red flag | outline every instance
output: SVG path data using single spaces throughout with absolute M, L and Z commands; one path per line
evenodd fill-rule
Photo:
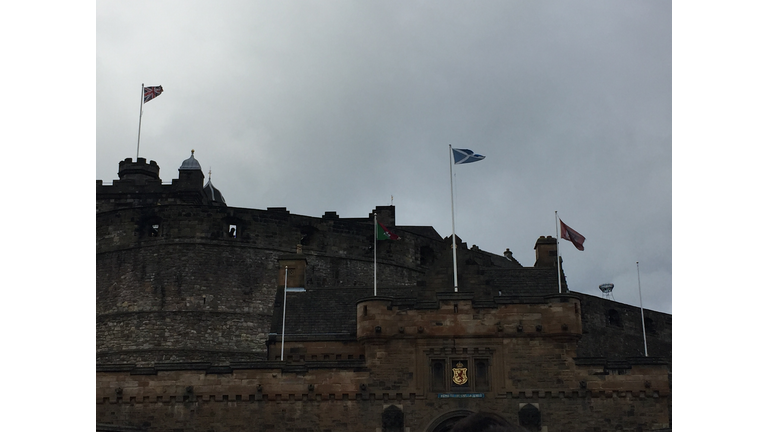
M 144 87 L 144 92 L 143 99 L 144 103 L 145 103 L 151 100 L 160 95 L 163 91 L 163 90 L 162 86 L 150 86 L 148 87 Z
M 561 231 L 561 238 L 566 240 L 571 241 L 578 250 L 583 251 L 584 249 L 583 244 L 585 240 L 585 237 L 566 225 L 560 219 Z

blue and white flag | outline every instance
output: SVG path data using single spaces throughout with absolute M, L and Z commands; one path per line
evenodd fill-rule
M 472 151 L 468 149 L 452 149 L 453 153 L 454 164 L 461 164 L 470 163 L 482 160 L 486 157 L 479 154 L 476 154 Z

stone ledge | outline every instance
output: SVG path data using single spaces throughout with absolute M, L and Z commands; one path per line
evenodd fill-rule
M 627 357 L 619 359 L 611 359 L 604 357 L 577 357 L 573 359 L 576 366 L 602 366 L 609 369 L 629 369 L 634 365 L 669 365 L 669 362 L 663 358 L 659 357 Z
M 170 404 L 212 402 L 285 402 L 298 403 L 333 400 L 395 401 L 399 402 L 432 399 L 438 400 L 438 393 L 421 394 L 397 392 L 393 393 L 351 392 L 342 391 L 325 393 L 315 392 L 304 392 L 300 393 L 277 390 L 272 392 L 257 392 L 254 387 L 253 392 L 207 392 L 187 398 L 179 395 L 154 395 L 150 397 L 146 396 L 142 398 L 132 397 L 127 400 L 116 396 L 97 398 L 97 404 L 172 403 Z M 633 398 L 651 398 L 658 399 L 670 396 L 656 391 L 630 391 L 620 392 L 588 391 L 565 391 L 537 389 L 498 394 L 486 393 L 487 397 L 497 399 L 521 399 L 525 400 L 540 399 L 580 399 Z
M 147 430 L 147 428 L 142 427 L 119 425 L 99 423 L 96 423 L 96 432 L 142 432 Z
M 209 362 L 156 363 L 152 366 L 138 366 L 134 364 L 109 364 L 96 366 L 96 373 L 115 373 L 126 372 L 132 375 L 155 375 L 159 372 L 174 371 L 202 371 L 208 374 L 231 374 L 234 370 L 267 369 L 280 370 L 284 373 L 304 373 L 312 369 L 350 369 L 356 371 L 367 371 L 366 360 L 330 360 L 328 361 L 310 361 L 294 363 L 289 363 L 278 361 L 249 361 L 233 362 L 216 366 Z

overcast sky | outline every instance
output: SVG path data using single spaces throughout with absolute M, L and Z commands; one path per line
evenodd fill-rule
M 572 289 L 598 295 L 599 283 L 614 282 L 616 300 L 638 305 L 636 261 L 640 262 L 644 307 L 670 312 L 670 166 L 670 0 L 470 2 L 323 1 L 268 2 L 90 2 L 5 2 L 0 13 L 0 44 L 3 49 L 4 104 L 0 118 L 3 152 L 3 295 L 6 352 L 23 352 L 27 370 L 49 370 L 51 352 L 76 353 L 56 359 L 70 373 L 60 376 L 71 397 L 42 419 L 34 406 L 17 402 L 39 396 L 26 374 L 8 376 L 16 392 L 0 399 L 9 409 L 8 423 L 92 424 L 93 413 L 77 401 L 88 400 L 92 391 L 81 383 L 93 379 L 95 295 L 93 179 L 115 180 L 120 159 L 135 158 L 141 83 L 165 86 L 165 94 L 145 105 L 141 156 L 159 162 L 163 180 L 170 183 L 191 148 L 232 206 L 255 208 L 286 206 L 291 212 L 318 217 L 330 209 L 345 217 L 363 217 L 393 194 L 400 224 L 432 225 L 444 236 L 451 234 L 447 144 L 469 148 L 487 156 L 484 161 L 457 167 L 457 232 L 469 243 L 499 254 L 508 246 L 523 265 L 532 265 L 535 238 L 555 233 L 554 211 L 587 238 L 584 253 L 563 243 L 564 267 Z M 765 251 L 763 230 L 768 132 L 768 62 L 765 58 L 768 6 L 758 2 L 710 2 L 674 0 L 674 226 L 675 342 L 676 424 L 686 430 L 705 429 L 719 420 L 741 430 L 759 424 L 766 378 L 750 368 L 734 367 L 733 359 L 763 359 L 764 346 L 755 337 L 765 315 Z M 700 415 L 712 392 L 736 390 L 744 415 L 723 417 L 715 411 Z M 730 378 L 717 385 L 700 378 L 727 369 Z M 2 361 L 17 368 L 17 358 L 6 356 Z
M 564 269 L 571 290 L 600 296 L 599 284 L 615 283 L 615 300 L 639 306 L 638 271 L 645 308 L 672 313 L 672 10 L 670 1 L 383 1 L 283 2 L 249 1 L 97 2 L 96 43 L 96 176 L 107 184 L 117 178 L 118 161 L 136 157 L 141 85 L 162 85 L 165 93 L 144 105 L 139 156 L 158 162 L 164 183 L 178 177 L 177 169 L 193 148 L 197 159 L 230 206 L 249 208 L 285 207 L 292 213 L 317 217 L 334 210 L 342 217 L 365 217 L 376 205 L 396 205 L 398 225 L 432 225 L 443 237 L 451 235 L 449 144 L 487 156 L 482 162 L 454 166 L 456 232 L 466 243 L 500 255 L 507 247 L 524 266 L 533 266 L 535 240 L 542 235 L 556 235 L 555 210 L 564 222 L 587 238 L 582 253 L 568 242 L 561 242 Z

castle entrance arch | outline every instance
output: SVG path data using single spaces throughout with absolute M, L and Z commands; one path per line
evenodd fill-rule
M 425 430 L 425 432 L 450 432 L 454 424 L 475 412 L 468 410 L 456 410 L 441 415 L 431 422 L 429 426 Z

